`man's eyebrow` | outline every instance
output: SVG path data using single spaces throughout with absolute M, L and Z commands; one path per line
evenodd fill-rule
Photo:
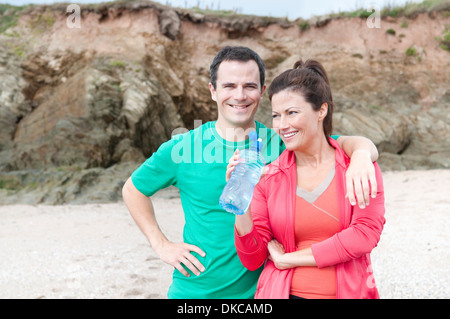
M 222 86 L 229 85 L 236 85 L 236 83 L 234 82 L 224 82 L 223 81 Z M 246 82 L 245 85 L 256 85 L 257 87 L 258 83 L 259 82 Z
M 225 82 L 221 84 L 223 85 L 221 86 L 234 85 L 236 84 L 233 82 Z

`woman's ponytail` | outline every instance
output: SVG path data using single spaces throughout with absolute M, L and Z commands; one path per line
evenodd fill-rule
M 322 64 L 315 60 L 309 59 L 304 62 L 301 59 L 295 62 L 293 69 L 289 69 L 282 73 L 273 80 L 268 89 L 269 99 L 272 100 L 273 95 L 284 90 L 288 90 L 298 92 L 303 95 L 306 101 L 311 104 L 314 110 L 318 111 L 324 103 L 327 103 L 328 107 L 327 115 L 324 120 L 323 127 L 325 136 L 330 136 L 332 132 L 332 124 L 333 100 L 328 76 Z

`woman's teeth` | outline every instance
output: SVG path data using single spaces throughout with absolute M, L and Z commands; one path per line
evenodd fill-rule
M 289 138 L 297 134 L 299 132 L 289 132 L 291 133 L 286 133 L 282 135 L 286 138 Z

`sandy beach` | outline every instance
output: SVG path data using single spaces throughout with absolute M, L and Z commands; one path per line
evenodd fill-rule
M 135 224 L 123 203 L 107 204 L 69 205 L 60 206 L 24 205 L 0 206 L 0 299 L 38 298 L 123 298 L 127 299 L 142 298 L 165 298 L 171 282 L 172 268 L 159 260 Z M 374 274 L 381 298 L 450 298 L 450 185 L 450 170 L 384 172 L 386 204 L 386 224 L 379 245 L 372 253 Z M 184 220 L 180 200 L 172 188 L 158 193 L 154 198 L 154 204 L 160 226 L 168 238 L 180 242 Z

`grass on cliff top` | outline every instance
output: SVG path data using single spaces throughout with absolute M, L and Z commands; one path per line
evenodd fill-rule
M 31 5 L 19 6 L 15 6 L 7 4 L 0 4 L 0 34 L 2 33 L 6 30 L 11 27 L 14 27 L 17 23 L 18 17 L 19 19 L 20 12 L 29 7 Z
M 424 13 L 434 11 L 438 11 L 448 13 L 450 5 L 450 0 L 426 0 L 419 3 L 414 3 L 408 2 L 404 5 L 396 6 L 388 5 L 381 9 L 381 16 L 384 17 L 388 16 L 396 18 L 401 16 L 412 17 L 420 13 Z M 21 11 L 33 5 L 16 6 L 7 4 L 0 4 L 0 34 L 9 28 L 15 26 Z M 232 10 L 221 10 L 207 7 L 203 9 L 198 6 L 188 8 L 184 8 L 192 11 L 206 15 L 212 15 L 220 17 L 226 17 L 236 15 L 246 15 L 240 13 L 241 8 L 235 8 Z M 348 12 L 330 13 L 331 17 L 335 18 L 344 17 L 354 17 L 367 18 L 373 14 L 372 10 L 367 12 L 367 8 L 363 8 Z M 102 4 L 114 4 L 112 3 L 130 4 L 138 0 L 115 0 L 111 1 L 105 0 Z M 155 3 L 156 2 L 148 0 L 146 1 Z M 217 4 L 217 8 L 219 8 L 219 4 Z
M 441 11 L 439 10 L 444 10 L 448 11 L 449 6 L 445 6 L 445 4 L 450 4 L 450 0 L 427 0 L 417 3 L 407 2 L 403 5 L 394 6 L 389 4 L 381 9 L 381 17 L 387 17 L 387 16 L 395 18 L 403 16 L 412 17 L 420 13 L 428 13 L 434 10 Z M 336 14 L 332 14 L 332 17 L 354 17 L 367 18 L 374 13 L 371 11 L 367 11 L 367 8 L 362 8 L 354 11 L 348 12 L 341 12 Z
M 404 5 L 394 6 L 389 4 L 381 9 L 381 16 L 384 17 L 389 16 L 394 18 L 403 16 L 410 17 L 414 16 L 420 13 L 429 12 L 438 9 L 443 8 L 448 11 L 449 6 L 445 6 L 441 5 L 447 2 L 450 6 L 450 0 L 426 0 L 419 3 L 406 2 Z M 224 17 L 234 15 L 241 15 L 239 7 L 232 10 L 217 10 L 206 7 L 204 10 L 197 6 L 188 9 L 197 13 L 215 15 Z M 362 8 L 349 12 L 342 12 L 335 14 L 331 14 L 332 17 L 353 17 L 368 18 L 374 11 L 367 11 L 367 8 Z M 123 0 L 115 0 L 118 1 L 125 1 Z

